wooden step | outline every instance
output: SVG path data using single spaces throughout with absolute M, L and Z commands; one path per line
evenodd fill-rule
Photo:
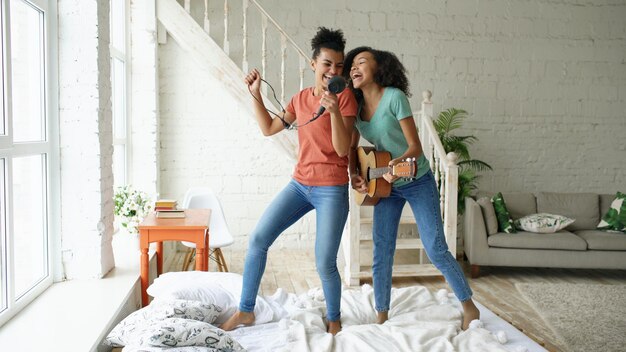
M 392 275 L 392 277 L 409 277 L 432 276 L 442 276 L 441 272 L 432 264 L 404 264 L 402 265 L 394 265 Z M 356 277 L 361 278 L 372 278 L 372 266 L 360 266 L 360 272 L 355 275 Z
M 403 238 L 401 239 L 397 239 L 396 244 L 396 249 L 424 249 L 423 243 L 422 243 L 421 239 L 417 238 Z M 373 248 L 373 240 L 369 239 L 362 239 L 359 246 L 361 251 L 365 251 L 372 252 Z

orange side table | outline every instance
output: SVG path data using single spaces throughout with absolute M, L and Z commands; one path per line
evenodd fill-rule
M 156 242 L 157 268 L 157 276 L 162 273 L 163 259 L 163 241 L 181 241 L 194 242 L 196 245 L 196 270 L 201 270 L 208 271 L 208 256 L 209 250 L 208 245 L 209 233 L 210 209 L 185 209 L 185 218 L 177 218 L 169 219 L 157 218 L 155 212 L 152 212 L 139 224 L 141 259 L 141 283 L 142 307 L 148 306 L 149 300 L 148 295 L 146 291 L 149 283 L 149 261 L 148 252 L 150 243 Z

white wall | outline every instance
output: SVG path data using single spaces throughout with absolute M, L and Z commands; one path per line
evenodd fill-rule
M 318 26 L 344 29 L 349 48 L 366 45 L 395 52 L 408 68 L 413 94 L 411 101 L 414 109 L 418 109 L 422 89 L 433 90 L 436 111 L 451 107 L 467 109 L 471 115 L 461 133 L 474 134 L 480 139 L 472 149 L 472 155 L 491 164 L 495 171 L 483 175 L 481 188 L 504 191 L 583 191 L 612 193 L 626 188 L 626 38 L 626 4 L 622 1 L 548 1 L 461 0 L 437 1 L 390 1 L 322 0 L 313 3 L 298 1 L 258 0 L 306 52 L 310 52 L 309 41 Z M 258 131 L 251 118 L 238 113 L 237 103 L 221 93 L 220 86 L 190 60 L 173 41 L 159 47 L 161 130 L 161 192 L 181 199 L 187 186 L 207 184 L 219 190 L 225 202 L 228 220 L 237 236 L 245 236 L 250 232 L 265 206 L 287 181 L 292 166 Z M 231 58 L 240 63 L 241 1 L 231 1 L 230 31 Z M 280 242 L 285 245 L 307 246 L 314 230 L 311 219 L 293 227 Z M 223 2 L 214 0 L 211 4 L 211 35 L 219 38 L 223 32 Z M 249 14 L 253 24 L 259 22 L 252 7 Z M 269 65 L 279 65 L 277 56 L 273 56 Z M 250 46 L 259 46 L 259 40 L 250 39 Z M 196 17 L 204 11 L 196 7 L 193 12 Z M 258 37 L 258 25 L 250 26 Z
M 113 215 L 112 130 L 109 36 L 109 3 L 69 0 L 58 2 L 59 28 L 59 117 L 61 168 L 61 202 L 62 258 L 65 278 L 101 278 L 115 266 L 112 249 Z

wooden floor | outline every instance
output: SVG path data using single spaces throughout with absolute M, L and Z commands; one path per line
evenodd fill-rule
M 476 300 L 550 351 L 565 351 L 564 347 L 558 342 L 553 332 L 514 287 L 516 283 L 528 283 L 545 282 L 615 284 L 626 284 L 626 270 L 583 270 L 491 267 L 482 269 L 481 277 L 474 279 L 469 278 L 469 267 L 465 261 L 461 263 L 466 273 Z M 287 292 L 298 294 L 303 293 L 314 287 L 320 287 L 320 280 L 315 269 L 313 250 L 299 250 L 272 248 L 269 253 L 266 269 L 261 285 L 261 295 L 270 295 L 280 286 Z M 432 292 L 442 288 L 451 290 L 442 277 L 400 278 L 393 280 L 393 287 L 404 287 L 418 285 L 426 286 Z M 242 273 L 245 251 L 223 250 L 230 272 Z M 184 253 L 180 251 L 164 271 L 179 271 L 182 265 Z M 338 260 L 340 271 L 343 270 L 343 260 L 341 256 Z M 214 271 L 217 266 L 211 261 L 209 270 Z M 371 279 L 360 282 L 371 284 Z

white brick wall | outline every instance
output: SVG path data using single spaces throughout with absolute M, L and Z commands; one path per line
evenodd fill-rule
M 102 277 L 114 266 L 111 243 L 113 228 L 112 120 L 110 99 L 111 93 L 109 43 L 109 2 L 66 0 L 58 2 L 59 25 L 59 98 L 61 177 L 61 222 L 63 261 L 66 279 Z
M 342 28 L 348 40 L 347 48 L 365 45 L 392 51 L 398 55 L 408 70 L 413 96 L 410 100 L 414 109 L 418 109 L 422 90 L 432 89 L 436 112 L 450 107 L 465 108 L 472 115 L 461 132 L 475 135 L 480 139 L 471 150 L 474 157 L 490 163 L 495 170 L 482 176 L 480 188 L 504 191 L 583 191 L 612 193 L 626 188 L 626 53 L 626 5 L 622 0 L 590 1 L 581 0 L 487 1 L 403 1 L 323 0 L 313 3 L 298 1 L 258 0 L 306 52 L 310 50 L 309 41 L 318 26 Z M 238 114 L 237 103 L 221 93 L 221 89 L 171 41 L 160 47 L 161 169 L 161 191 L 179 199 L 188 185 L 207 184 L 219 190 L 225 203 L 228 220 L 236 236 L 247 236 L 266 205 L 287 180 L 292 166 L 259 133 L 251 117 Z M 283 245 L 307 246 L 314 233 L 314 220 L 297 224 L 280 240 Z M 231 57 L 240 62 L 241 3 L 231 2 L 230 33 Z M 222 3 L 211 2 L 212 35 L 222 36 Z M 279 65 L 278 56 L 274 53 L 269 65 Z M 248 17 L 255 21 L 252 6 Z M 259 41 L 250 39 L 251 47 Z M 251 61 L 251 68 L 260 65 Z

